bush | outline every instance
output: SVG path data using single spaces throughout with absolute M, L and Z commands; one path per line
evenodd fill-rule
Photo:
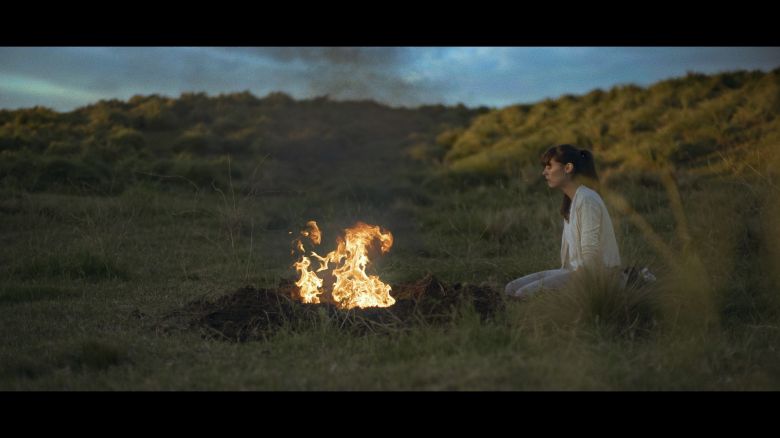
M 23 187 L 29 187 L 35 177 L 39 172 L 34 159 L 32 155 L 23 151 L 16 152 L 6 151 L 0 151 L 0 180 L 4 180 L 14 186 Z
M 61 156 L 74 156 L 79 154 L 82 152 L 82 148 L 80 144 L 74 141 L 66 140 L 55 140 L 50 143 L 46 151 L 46 155 Z
M 527 310 L 534 320 L 550 324 L 556 328 L 580 330 L 606 337 L 627 338 L 645 338 L 658 326 L 661 319 L 660 289 L 654 284 L 632 285 L 622 286 L 622 277 L 619 271 L 614 272 L 603 270 L 586 270 L 577 272 L 566 286 L 558 290 L 543 290 L 532 296 Z
M 694 141 L 679 144 L 670 156 L 673 162 L 678 163 L 683 163 L 711 154 L 719 149 L 719 144 L 714 138 L 702 138 Z
M 209 161 L 198 159 L 180 157 L 175 160 L 169 174 L 182 177 L 190 181 L 201 188 L 211 188 L 213 184 L 218 187 L 227 187 L 227 166 L 226 162 L 221 162 L 217 160 Z
M 113 181 L 113 173 L 111 168 L 99 160 L 93 157 L 87 157 L 81 160 L 75 159 L 57 158 L 44 160 L 39 163 L 40 171 L 33 183 L 28 189 L 38 191 L 48 190 L 52 189 L 69 191 L 75 188 L 79 190 L 88 189 L 86 190 L 102 193 L 107 191 L 114 192 L 121 189 L 120 185 Z
M 178 153 L 182 152 L 186 152 L 197 155 L 204 155 L 213 154 L 219 152 L 217 144 L 217 139 L 204 125 L 200 124 L 186 131 L 178 137 L 174 143 L 173 150 Z
M 123 154 L 138 151 L 146 147 L 147 142 L 143 134 L 135 129 L 125 128 L 119 128 L 111 133 L 109 140 L 109 145 L 118 150 Z

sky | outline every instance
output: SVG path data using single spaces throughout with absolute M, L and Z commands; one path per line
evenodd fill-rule
M 0 47 L 0 109 L 17 109 L 40 105 L 64 112 L 105 99 L 127 100 L 134 96 L 155 94 L 176 97 L 185 92 L 206 92 L 209 96 L 248 91 L 260 98 L 278 90 L 301 100 L 326 95 L 335 100 L 371 99 L 394 107 L 433 104 L 499 107 L 534 102 L 567 94 L 582 95 L 596 88 L 606 89 L 629 82 L 643 87 L 668 78 L 683 76 L 690 71 L 712 74 L 724 71 L 747 70 L 769 71 L 780 67 L 780 47 Z

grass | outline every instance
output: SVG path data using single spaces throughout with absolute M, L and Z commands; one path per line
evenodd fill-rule
M 326 315 L 304 331 L 283 330 L 264 341 L 236 344 L 202 338 L 197 331 L 159 332 L 153 323 L 165 314 L 201 296 L 213 298 L 246 285 L 265 288 L 293 275 L 289 234 L 310 219 L 316 219 L 323 230 L 323 245 L 331 245 L 340 229 L 357 219 L 382 225 L 394 232 L 395 246 L 373 266 L 384 280 L 393 283 L 418 279 L 431 272 L 443 281 L 490 285 L 498 289 L 517 276 L 559 266 L 560 227 L 559 194 L 510 182 L 444 191 L 422 184 L 403 187 L 402 196 L 394 196 L 393 188 L 370 192 L 380 198 L 371 202 L 347 187 L 334 197 L 317 191 L 293 196 L 243 196 L 226 189 L 209 191 L 165 190 L 139 184 L 116 196 L 85 196 L 5 190 L 0 198 L 0 236 L 5 250 L 0 255 L 0 386 L 4 390 L 317 389 L 596 390 L 633 389 L 776 390 L 780 385 L 780 325 L 776 278 L 768 274 L 774 260 L 761 240 L 771 241 L 771 218 L 753 225 L 759 236 L 742 234 L 753 214 L 762 211 L 764 198 L 747 198 L 738 183 L 712 180 L 700 187 L 680 186 L 695 250 L 669 268 L 630 220 L 614 213 L 623 262 L 646 263 L 664 274 L 665 283 L 624 292 L 608 278 L 584 278 L 561 292 L 539 294 L 527 302 L 510 301 L 495 321 L 480 322 L 472 308 L 462 308 L 449 326 L 424 326 L 387 335 L 355 336 L 339 329 Z M 620 193 L 640 206 L 642 216 L 668 246 L 677 246 L 677 227 L 662 188 L 622 184 Z

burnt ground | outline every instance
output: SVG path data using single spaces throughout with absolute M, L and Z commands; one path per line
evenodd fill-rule
M 247 286 L 221 296 L 214 300 L 198 299 L 165 315 L 155 325 L 156 329 L 166 332 L 174 330 L 198 330 L 206 337 L 238 342 L 264 339 L 283 327 L 293 330 L 305 330 L 326 319 L 341 329 L 357 334 L 389 333 L 421 325 L 446 325 L 457 317 L 459 310 L 472 306 L 482 321 L 492 319 L 503 308 L 504 302 L 500 292 L 489 287 L 464 284 L 447 285 L 429 275 L 419 281 L 393 286 L 391 294 L 396 300 L 395 305 L 385 308 L 371 308 L 343 310 L 331 303 L 305 304 L 293 298 L 297 288 L 290 282 L 285 282 L 274 289 L 258 289 Z

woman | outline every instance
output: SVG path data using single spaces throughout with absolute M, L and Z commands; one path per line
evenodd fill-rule
M 533 273 L 512 281 L 506 285 L 505 293 L 513 297 L 526 297 L 544 288 L 557 289 L 564 285 L 576 271 L 586 268 L 597 268 L 620 269 L 621 261 L 613 227 L 608 211 L 601 197 L 594 189 L 599 186 L 592 152 L 585 150 L 580 150 L 568 144 L 563 144 L 551 148 L 542 155 L 541 160 L 544 169 L 542 173 L 549 187 L 559 189 L 564 193 L 560 212 L 564 219 L 561 243 L 561 268 Z

